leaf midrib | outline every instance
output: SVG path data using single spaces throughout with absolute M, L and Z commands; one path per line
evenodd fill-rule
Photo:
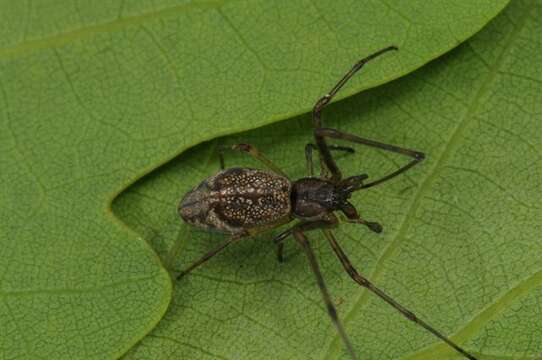
M 383 266 L 387 259 L 391 257 L 397 248 L 400 239 L 404 237 L 410 226 L 423 198 L 423 196 L 443 169 L 446 162 L 450 156 L 456 149 L 456 145 L 460 141 L 463 131 L 474 117 L 475 114 L 483 99 L 489 90 L 499 72 L 499 70 L 515 40 L 525 25 L 529 17 L 530 12 L 535 5 L 531 0 L 520 20 L 517 24 L 512 23 L 514 30 L 510 32 L 501 52 L 490 69 L 485 79 L 481 82 L 476 94 L 467 106 L 461 120 L 453 131 L 440 156 L 419 188 L 409 206 L 398 230 L 395 236 L 375 264 L 374 271 L 367 277 L 376 283 L 383 271 Z M 367 290 L 363 289 L 351 309 L 343 318 L 343 323 L 347 326 L 349 321 L 359 310 L 365 306 L 369 298 Z M 341 353 L 342 344 L 339 340 L 339 336 L 335 334 L 323 359 L 328 359 L 333 360 L 338 359 Z M 493 303 L 486 305 L 485 310 L 499 302 L 502 298 L 501 296 Z M 462 330 L 467 327 L 469 323 Z
M 508 290 L 495 301 L 480 312 L 470 321 L 468 325 L 459 330 L 456 334 L 455 338 L 468 339 L 468 333 L 481 330 L 484 324 L 495 318 L 496 315 L 509 308 L 517 299 L 527 295 L 530 289 L 534 287 L 540 287 L 542 284 L 542 270 L 538 270 L 534 275 L 520 281 L 512 288 Z M 447 345 L 441 342 L 437 342 L 429 346 L 422 350 L 409 355 L 404 359 L 415 360 L 422 360 L 434 358 L 438 355 L 450 354 L 450 350 Z M 501 354 L 497 355 L 484 353 L 485 356 L 492 356 L 492 359 L 516 359 L 519 354 L 505 355 Z M 481 356 L 483 353 L 476 353 Z

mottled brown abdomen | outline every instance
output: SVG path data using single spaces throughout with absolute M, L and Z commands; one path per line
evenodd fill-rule
M 274 173 L 260 170 L 243 168 L 232 168 L 223 171 L 205 180 L 185 195 L 179 206 L 179 212 L 182 218 L 187 222 L 206 229 L 235 234 L 245 233 L 249 230 L 255 230 L 287 222 L 291 219 L 291 204 L 290 200 L 291 184 L 289 180 Z

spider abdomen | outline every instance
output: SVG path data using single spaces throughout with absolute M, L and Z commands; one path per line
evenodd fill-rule
M 290 200 L 291 182 L 284 177 L 271 172 L 245 168 L 232 168 L 221 171 L 215 175 L 203 181 L 195 188 L 186 194 L 180 203 L 178 209 L 181 216 L 185 221 L 201 228 L 234 234 L 243 233 L 251 229 L 266 228 L 289 221 L 291 217 L 291 204 Z

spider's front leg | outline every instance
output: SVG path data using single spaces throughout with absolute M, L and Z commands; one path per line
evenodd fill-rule
M 377 287 L 369 280 L 360 274 L 354 267 L 347 256 L 341 248 L 331 230 L 325 228 L 323 232 L 347 274 L 357 283 L 372 292 L 394 308 L 401 313 L 404 317 L 422 327 L 444 342 L 466 358 L 470 360 L 477 360 L 477 358 L 427 323 L 412 312 L 396 301 L 390 296 L 382 290 Z
M 305 154 L 307 167 L 307 171 L 310 176 L 314 176 L 314 165 L 312 155 L 314 149 L 318 150 L 318 147 L 312 143 L 308 143 L 305 147 Z M 353 148 L 349 147 L 336 145 L 332 144 L 333 145 L 328 145 L 329 150 L 336 151 L 341 151 L 347 153 L 354 153 L 355 151 Z M 320 167 L 321 165 L 321 177 L 329 177 L 325 174 L 327 169 L 325 165 L 321 161 Z
M 329 128 L 318 128 L 314 130 L 315 138 L 320 139 L 330 138 L 348 141 L 391 152 L 408 156 L 412 158 L 410 162 L 389 174 L 384 176 L 381 178 L 360 186 L 357 190 L 368 188 L 384 182 L 404 172 L 423 160 L 425 159 L 424 153 L 418 151 L 383 143 L 368 139 L 362 138 L 356 135 Z M 330 156 L 329 158 L 323 157 L 327 166 L 331 168 L 336 167 L 335 161 Z
M 391 50 L 398 50 L 398 47 L 392 45 L 382 49 L 357 62 L 339 81 L 331 90 L 330 92 L 319 99 L 313 108 L 312 116 L 313 120 L 313 124 L 316 130 L 322 128 L 321 113 L 324 107 L 326 107 L 343 86 L 367 63 L 377 57 Z M 331 173 L 330 180 L 337 183 L 342 177 L 342 175 L 331 155 L 329 146 L 326 142 L 324 136 L 318 136 L 315 131 L 315 141 L 320 153 L 321 161 L 324 162 L 330 173 Z

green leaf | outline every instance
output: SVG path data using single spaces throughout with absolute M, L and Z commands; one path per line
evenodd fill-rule
M 427 160 L 404 175 L 379 187 L 355 194 L 352 200 L 365 218 L 383 223 L 385 232 L 379 236 L 358 225 L 343 224 L 335 233 L 356 267 L 397 300 L 482 359 L 536 359 L 542 352 L 542 320 L 541 199 L 542 74 L 539 35 L 542 31 L 542 1 L 516 1 L 480 33 L 454 51 L 405 78 L 334 104 L 324 114 L 326 125 L 366 137 L 421 150 L 427 154 Z M 173 302 L 161 323 L 125 357 L 139 359 L 181 358 L 216 359 L 349 359 L 327 315 L 305 257 L 292 239 L 286 243 L 287 262 L 278 264 L 271 239 L 277 231 L 235 244 L 175 284 Z M 294 179 L 305 174 L 303 146 L 311 140 L 310 117 L 305 116 L 197 146 L 135 184 L 115 202 L 114 210 L 153 245 L 168 268 L 179 270 L 225 240 L 224 236 L 206 233 L 182 223 L 175 212 L 176 203 L 187 190 L 218 170 L 217 145 L 245 142 L 254 144 Z M 433 359 L 460 358 L 453 350 L 401 316 L 381 300 L 357 286 L 346 275 L 320 232 L 308 233 L 341 318 L 361 359 Z M 365 172 L 375 179 L 408 160 L 372 149 L 358 147 L 355 155 L 338 155 L 340 167 L 349 175 Z M 261 166 L 242 155 L 231 154 L 226 159 L 226 166 Z
M 191 146 L 219 135 L 252 128 L 307 111 L 315 99 L 356 59 L 391 43 L 402 47 L 401 56 L 387 56 L 369 68 L 340 95 L 345 96 L 404 75 L 454 47 L 480 29 L 503 8 L 507 0 L 463 1 L 352 1 L 262 1 L 243 2 L 197 1 L 108 2 L 65 1 L 14 2 L 0 1 L 0 223 L 0 324 L 0 349 L 2 358 L 109 358 L 121 355 L 148 333 L 164 314 L 171 297 L 170 277 L 148 244 L 116 219 L 109 209 L 113 198 L 135 180 Z M 323 322 L 319 329 L 310 330 L 323 337 L 328 324 Z M 175 197 L 167 200 L 173 220 Z M 184 176 L 184 190 L 196 177 Z

